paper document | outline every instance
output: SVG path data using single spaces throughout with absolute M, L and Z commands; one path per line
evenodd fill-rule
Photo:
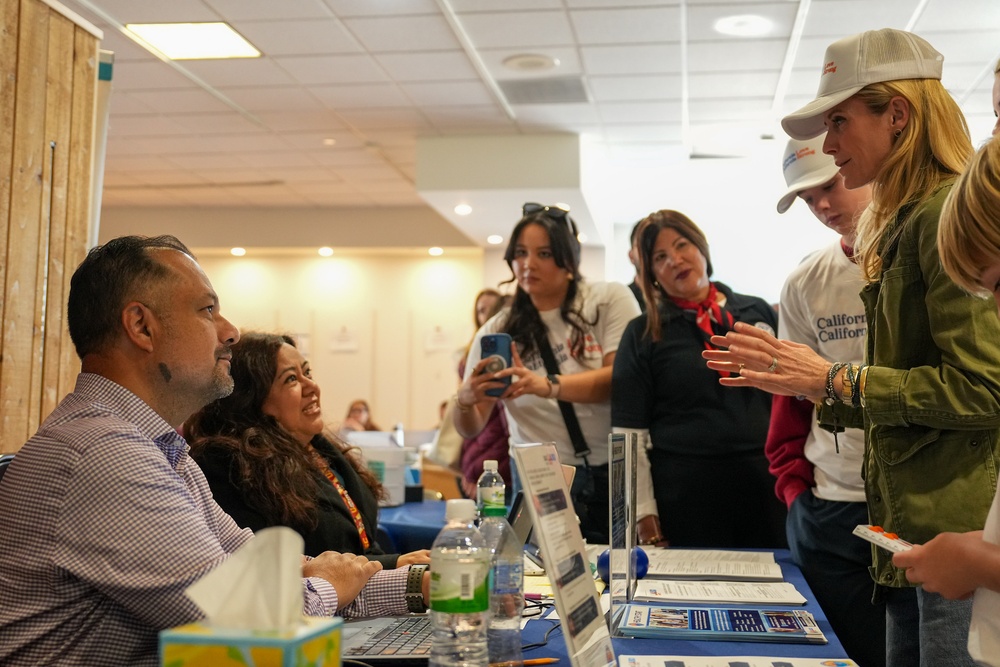
M 697 603 L 716 603 L 798 605 L 804 605 L 806 600 L 791 583 L 776 582 L 702 581 L 685 581 L 654 579 L 646 579 L 638 582 L 633 600 L 641 602 L 653 602 L 674 603 L 678 602 Z
M 619 658 L 619 667 L 857 667 L 857 663 L 847 658 L 816 659 L 808 658 L 775 657 L 771 658 L 758 656 L 740 657 L 726 657 L 720 656 L 702 657 L 680 656 L 626 655 Z
M 827 640 L 808 611 L 796 609 L 732 608 L 665 606 L 655 606 L 631 604 L 626 607 L 619 629 L 622 635 L 636 637 L 694 640 L 737 641 L 826 644 Z
M 775 562 L 773 553 L 765 551 L 758 552 L 661 548 L 646 548 L 649 561 L 647 577 L 654 577 L 672 579 L 758 581 L 782 581 L 783 577 L 779 565 Z

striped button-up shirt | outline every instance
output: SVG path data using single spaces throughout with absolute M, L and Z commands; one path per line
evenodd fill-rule
M 17 455 L 0 484 L 0 663 L 14 665 L 157 665 L 157 633 L 163 629 L 202 619 L 204 614 L 185 594 L 184 590 L 253 537 L 251 530 L 240 528 L 215 502 L 200 468 L 189 458 L 187 442 L 140 398 L 114 382 L 95 374 L 80 374 L 74 393 L 68 395 Z M 339 610 L 335 589 L 323 578 L 304 579 L 304 613 L 314 615 L 370 616 L 407 613 L 404 596 L 407 568 L 378 572 L 352 604 Z

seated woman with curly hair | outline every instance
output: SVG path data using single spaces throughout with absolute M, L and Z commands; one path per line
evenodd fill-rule
M 232 348 L 231 370 L 235 385 L 234 393 L 203 408 L 185 424 L 192 455 L 205 474 L 217 503 L 240 525 L 256 531 L 274 525 L 290 526 L 304 537 L 306 555 L 315 556 L 324 551 L 355 553 L 381 562 L 387 568 L 429 562 L 429 551 L 421 550 L 402 555 L 385 553 L 376 540 L 378 500 L 384 496 L 384 489 L 348 446 L 325 430 L 320 402 L 320 388 L 312 379 L 309 365 L 289 336 L 247 332 Z

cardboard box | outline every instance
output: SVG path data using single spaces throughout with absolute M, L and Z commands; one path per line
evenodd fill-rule
M 306 665 L 310 667 L 341 667 L 341 618 L 304 617 L 302 625 L 296 631 L 282 632 L 262 632 L 216 629 L 200 623 L 190 624 L 162 631 L 159 642 L 161 667 L 298 667 Z

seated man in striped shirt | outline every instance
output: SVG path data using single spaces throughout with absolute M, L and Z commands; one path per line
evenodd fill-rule
M 216 505 L 200 468 L 188 456 L 188 445 L 175 429 L 204 405 L 233 391 L 228 348 L 240 338 L 237 329 L 220 314 L 217 294 L 188 249 L 174 237 L 122 237 L 92 250 L 73 276 L 68 305 L 69 330 L 83 367 L 74 391 L 64 399 L 19 452 L 0 485 L 0 663 L 7 665 L 157 665 L 157 633 L 162 629 L 202 619 L 203 613 L 186 596 L 184 590 L 253 538 Z M 328 552 L 303 563 L 304 613 L 315 615 L 373 616 L 407 613 L 407 568 L 381 571 L 381 565 L 358 556 Z M 426 601 L 427 575 L 417 582 Z

